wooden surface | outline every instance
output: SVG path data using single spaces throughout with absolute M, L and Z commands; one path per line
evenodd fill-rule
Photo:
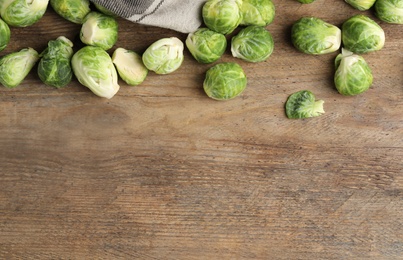
M 292 0 L 274 0 L 277 10 L 275 22 L 267 27 L 275 39 L 275 50 L 267 62 L 252 64 L 233 59 L 228 51 L 220 61 L 236 61 L 244 68 L 249 80 L 247 90 L 238 98 L 224 103 L 207 98 L 202 89 L 204 74 L 211 65 L 202 65 L 194 61 L 186 49 L 184 65 L 173 74 L 161 76 L 151 73 L 142 85 L 130 88 L 121 82 L 121 89 L 115 97 L 109 100 L 97 97 L 75 80 L 68 87 L 58 90 L 42 84 L 33 70 L 21 86 L 11 90 L 1 87 L 0 96 L 0 259 L 403 259 L 403 115 L 403 26 L 380 23 L 386 34 L 386 45 L 381 51 L 364 55 L 374 73 L 374 85 L 365 93 L 355 97 L 345 97 L 338 94 L 333 85 L 333 61 L 336 53 L 320 56 L 311 56 L 300 53 L 291 45 L 289 32 L 293 22 L 305 15 L 313 15 L 339 26 L 345 19 L 358 12 L 342 1 L 320 0 L 313 4 L 302 6 Z M 50 9 L 41 21 L 29 28 L 12 28 L 12 42 L 1 55 L 30 46 L 42 52 L 48 41 L 62 35 L 77 41 L 79 27 L 64 20 Z M 187 36 L 170 30 L 137 25 L 121 19 L 118 46 L 141 52 L 158 38 L 174 36 L 184 40 Z M 284 104 L 289 94 L 302 89 L 309 89 L 325 102 L 326 115 L 308 120 L 290 120 L 285 117 Z M 372 12 L 363 12 L 372 17 Z

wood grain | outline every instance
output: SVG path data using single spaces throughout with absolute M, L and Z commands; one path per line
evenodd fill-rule
M 333 85 L 333 61 L 336 53 L 320 56 L 312 56 L 300 53 L 291 45 L 289 33 L 292 23 L 304 15 L 313 15 L 340 26 L 344 20 L 360 11 L 354 10 L 343 1 L 321 0 L 309 5 L 301 5 L 293 0 L 274 0 L 277 12 L 274 23 L 267 27 L 275 39 L 275 51 L 266 62 L 251 64 L 232 58 L 229 49 L 220 61 L 237 61 L 244 69 L 249 79 L 247 89 L 239 98 L 226 102 L 211 101 L 202 91 L 204 72 L 212 65 L 199 65 L 186 50 L 184 65 L 174 73 L 162 76 L 151 73 L 142 85 L 130 88 L 121 82 L 121 89 L 115 97 L 109 100 L 97 97 L 75 80 L 67 87 L 59 90 L 43 85 L 33 70 L 20 87 L 0 90 L 0 259 L 401 259 L 403 252 L 403 117 L 403 26 L 379 22 L 385 31 L 387 39 L 384 50 L 364 55 L 374 72 L 374 85 L 365 93 L 355 97 L 344 97 L 338 94 Z M 12 41 L 2 55 L 30 46 L 42 52 L 48 41 L 64 34 L 80 46 L 77 36 L 80 27 L 61 19 L 49 8 L 44 18 L 30 28 L 12 28 Z M 143 26 L 119 19 L 119 39 L 116 46 L 141 52 L 157 39 L 174 36 L 184 40 L 186 35 L 165 29 Z M 325 102 L 325 115 L 316 118 L 303 120 L 290 120 L 285 117 L 284 104 L 289 94 L 302 89 L 309 89 Z M 376 20 L 372 12 L 363 12 Z

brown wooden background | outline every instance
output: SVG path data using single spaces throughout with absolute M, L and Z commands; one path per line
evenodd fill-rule
M 319 0 L 313 4 L 303 6 L 293 0 L 273 0 L 277 9 L 276 21 L 267 27 L 275 39 L 275 50 L 267 62 L 252 64 L 233 59 L 228 51 L 220 61 L 235 61 L 242 65 L 249 79 L 247 90 L 238 98 L 224 103 L 207 98 L 202 89 L 204 74 L 211 65 L 202 65 L 194 61 L 186 49 L 184 65 L 175 73 L 162 76 L 151 73 L 142 85 L 130 88 L 121 82 L 121 89 L 115 97 L 109 100 L 97 97 L 75 80 L 68 87 L 59 90 L 43 85 L 33 70 L 22 85 L 14 89 L 0 88 L 0 259 L 403 259 L 403 115 L 403 25 L 385 24 L 376 19 L 370 11 L 364 13 L 380 22 L 386 33 L 386 45 L 381 51 L 364 55 L 374 72 L 374 85 L 365 93 L 355 97 L 345 97 L 338 94 L 333 85 L 333 61 L 337 53 L 320 56 L 311 56 L 300 53 L 291 45 L 289 32 L 292 23 L 304 15 L 314 15 L 338 26 L 353 14 L 361 13 L 340 0 Z M 49 8 L 44 18 L 29 28 L 12 28 L 11 44 L 0 55 L 29 46 L 41 51 L 45 48 L 48 40 L 64 35 L 77 42 L 79 27 L 60 18 Z M 116 46 L 141 52 L 153 42 L 163 37 L 176 36 L 185 41 L 186 35 L 169 30 L 139 25 L 120 19 L 119 41 Z M 309 89 L 325 102 L 326 115 L 305 120 L 290 120 L 285 117 L 284 104 L 289 94 L 302 89 Z

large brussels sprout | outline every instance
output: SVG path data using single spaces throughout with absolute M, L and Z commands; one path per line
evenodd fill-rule
M 362 11 L 369 10 L 374 4 L 376 0 L 345 0 L 346 2 L 355 8 Z
M 401 24 L 403 24 L 403 1 L 401 0 L 377 0 L 375 4 L 375 13 L 376 15 L 379 19 L 388 23 Z
M 208 97 L 217 100 L 228 100 L 236 97 L 240 95 L 245 89 L 247 85 L 247 78 L 242 68 L 239 64 L 232 62 L 226 62 L 217 64 L 212 67 L 207 71 L 203 85 L 204 90 Z
M 11 34 L 9 26 L 0 18 L 0 51 L 4 50 L 8 44 L 10 40 L 10 36 Z
M 158 74 L 167 74 L 172 72 L 178 69 L 181 65 L 184 59 L 184 54 L 183 56 L 184 49 L 184 45 L 181 40 L 175 37 L 171 37 L 169 38 L 164 38 L 157 41 L 150 45 L 142 55 L 142 59 L 144 64 L 148 69 L 153 71 Z
M 120 87 L 118 84 L 118 75 L 111 58 L 107 52 L 100 47 L 92 46 L 85 46 L 76 52 L 73 56 L 71 62 L 74 74 L 81 84 L 85 86 L 98 96 L 110 99 L 117 93 Z
M 315 1 L 317 0 L 296 0 L 299 2 L 303 4 L 309 4 L 314 2 Z
M 82 42 L 88 45 L 100 47 L 105 50 L 112 48 L 117 41 L 118 37 L 118 24 L 115 18 L 111 16 L 103 14 L 98 12 L 92 11 L 84 18 L 84 22 L 81 29 L 80 38 Z
M 67 20 L 77 24 L 82 24 L 84 21 L 85 16 L 91 11 L 90 7 L 90 3 L 89 0 L 50 0 L 50 4 L 55 11 L 59 15 Z
M 321 100 L 316 100 L 315 95 L 311 91 L 307 90 L 303 90 L 294 93 L 288 97 L 285 106 L 286 114 L 288 118 L 293 119 L 307 118 L 320 116 L 321 114 L 325 113 L 323 106 L 325 101 Z
M 250 62 L 259 62 L 264 61 L 272 54 L 274 47 L 274 42 L 271 34 L 264 27 L 258 26 L 248 26 L 240 31 L 239 33 L 232 38 L 231 43 L 231 51 L 233 56 Z
M 8 88 L 13 88 L 17 86 L 24 80 L 31 70 L 35 65 L 39 58 L 38 52 L 32 48 L 25 48 L 19 51 L 11 53 L 5 56 L 0 59 L 0 83 L 4 86 Z
M 41 57 L 38 66 L 38 74 L 40 79 L 47 85 L 59 88 L 66 86 L 71 81 L 73 73 L 71 66 L 71 58 L 73 54 L 73 43 L 67 38 L 63 36 L 59 36 L 56 40 L 52 40 L 48 42 L 48 47 L 41 53 Z
M 242 21 L 242 14 L 240 10 L 242 4 L 242 0 L 208 0 L 203 6 L 202 11 L 202 15 L 204 23 L 208 28 L 219 33 L 228 34 L 235 30 Z
M 29 26 L 35 23 L 42 18 L 48 6 L 49 0 L 0 0 L 0 15 L 5 22 L 10 26 L 23 27 Z
M 192 55 L 198 62 L 203 63 L 211 63 L 216 61 L 222 56 L 226 49 L 227 45 L 227 41 L 226 37 L 222 34 L 211 30 L 207 28 L 199 28 L 196 32 L 188 34 L 185 44 Z
M 358 14 L 349 18 L 343 23 L 342 28 L 342 40 L 344 48 L 354 53 L 360 54 L 378 50 L 382 49 L 384 45 L 385 41 L 385 35 L 383 30 L 375 21 L 368 17 L 362 14 Z
M 334 81 L 336 88 L 340 94 L 350 96 L 359 94 L 369 89 L 372 84 L 373 80 L 373 76 L 370 68 L 366 62 L 363 57 L 346 50 L 342 49 L 342 53 L 337 56 L 335 60 L 335 67 L 336 69 L 334 77 Z
M 325 54 L 337 51 L 340 47 L 341 43 L 341 30 L 337 27 L 318 18 L 314 17 L 303 17 L 293 24 L 291 32 L 291 36 L 293 44 L 297 49 L 305 53 L 317 55 L 321 54 Z
M 142 57 L 140 55 L 133 51 L 122 48 L 117 48 L 114 52 L 112 56 L 112 61 L 115 65 L 119 75 L 121 79 L 125 81 L 129 86 L 135 86 L 141 84 L 145 79 L 148 73 L 148 69 L 145 66 L 142 61 Z
M 241 10 L 242 18 L 241 25 L 247 25 L 245 26 L 251 25 L 266 26 L 270 24 L 274 20 L 275 14 L 275 6 L 271 0 L 242 0 Z

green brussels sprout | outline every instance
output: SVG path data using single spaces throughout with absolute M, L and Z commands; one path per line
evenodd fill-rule
M 231 43 L 231 50 L 233 57 L 239 58 L 249 62 L 259 62 L 264 61 L 272 54 L 274 47 L 274 42 L 271 34 L 264 27 L 258 26 L 248 26 L 240 31 L 239 33 L 232 38 Z
M 325 54 L 337 51 L 340 47 L 341 43 L 341 30 L 337 27 L 318 18 L 314 17 L 302 17 L 297 21 L 293 24 L 291 32 L 291 38 L 294 46 L 299 50 L 303 52 L 308 54 L 312 54 L 316 55 Z
M 129 86 L 135 86 L 141 84 L 145 79 L 148 73 L 148 69 L 145 66 L 142 61 L 142 57 L 140 55 L 133 51 L 122 48 L 117 48 L 114 52 L 112 56 L 112 61 L 116 68 L 121 79 L 125 81 Z
M 242 21 L 242 14 L 240 8 L 242 4 L 242 0 L 209 0 L 202 6 L 202 17 L 205 25 L 210 29 L 219 33 L 228 34 L 235 30 Z
M 11 34 L 9 26 L 0 18 L 0 51 L 4 50 L 7 46 L 10 40 L 10 36 Z
M 2 57 L 0 60 L 0 83 L 4 86 L 8 88 L 13 88 L 18 86 L 26 77 L 39 59 L 39 55 L 37 51 L 32 48 L 25 48 L 17 52 L 14 52 Z
M 168 38 L 164 38 L 157 41 L 150 45 L 145 51 L 142 56 L 143 63 L 149 70 L 153 71 L 158 74 L 167 74 L 172 72 L 178 69 L 181 65 L 184 59 L 184 46 L 181 40 L 175 37 Z
M 399 0 L 377 0 L 375 4 L 375 13 L 378 18 L 383 21 L 389 23 L 399 24 L 403 24 L 403 1 Z
M 342 53 L 337 56 L 336 55 L 335 64 L 336 69 L 334 77 L 334 81 L 336 88 L 340 94 L 349 96 L 354 95 L 360 94 L 369 89 L 372 84 L 373 80 L 373 76 L 370 68 L 367 63 L 362 56 L 360 56 L 344 49 L 342 49 Z
M 34 0 L 36 1 L 30 0 L 31 1 L 23 0 L 0 0 L 0 15 L 2 18 L 8 25 L 18 27 L 24 27 L 29 26 L 35 23 L 41 19 L 45 13 L 49 2 L 49 0 Z
M 110 99 L 117 93 L 120 87 L 118 84 L 118 75 L 111 58 L 107 52 L 101 48 L 96 46 L 85 46 L 76 52 L 73 56 L 71 62 L 74 74 L 80 83 L 91 90 L 95 95 Z
M 315 95 L 310 91 L 306 90 L 302 90 L 294 93 L 288 97 L 285 106 L 286 113 L 287 117 L 291 119 L 295 119 L 315 117 L 319 116 L 325 112 L 323 108 L 324 102 L 323 100 L 315 100 Z
M 343 23 L 342 28 L 342 40 L 344 48 L 354 53 L 361 54 L 379 50 L 383 48 L 385 41 L 385 35 L 383 29 L 374 21 L 370 18 L 364 15 L 359 14 L 349 18 Z
M 241 25 L 247 25 L 245 26 L 251 25 L 266 26 L 270 24 L 274 20 L 275 14 L 275 6 L 271 0 L 243 0 L 240 11 L 241 11 L 242 17 Z
M 207 28 L 199 28 L 196 32 L 188 34 L 185 44 L 192 55 L 198 62 L 203 63 L 211 63 L 216 61 L 222 56 L 226 49 L 227 45 L 227 41 L 226 37 L 222 34 L 211 30 Z
M 81 29 L 80 38 L 82 42 L 88 45 L 100 47 L 105 50 L 112 48 L 117 41 L 118 37 L 118 24 L 115 18 L 98 12 L 92 11 L 84 18 L 84 22 Z
M 52 40 L 48 42 L 48 47 L 41 53 L 39 62 L 38 67 L 38 75 L 41 80 L 47 85 L 59 88 L 66 86 L 72 79 L 73 72 L 71 66 L 71 58 L 73 54 L 73 43 L 67 38 L 63 36 L 59 36 L 56 40 Z
M 353 7 L 357 9 L 362 11 L 369 10 L 374 4 L 376 0 L 344 0 Z
M 97 3 L 93 2 L 94 5 L 97 10 L 102 13 L 106 15 L 113 16 L 113 17 L 117 17 L 117 15 L 108 9 L 101 5 Z
M 85 16 L 91 11 L 90 7 L 90 3 L 89 0 L 50 0 L 50 4 L 56 13 L 58 14 L 65 19 L 71 22 L 78 24 L 82 24 L 84 21 Z
M 209 69 L 206 73 L 205 79 L 203 85 L 204 90 L 208 97 L 217 100 L 227 100 L 232 99 L 240 95 L 245 89 L 247 85 L 247 78 L 242 68 L 239 64 L 232 62 L 223 62 L 215 65 Z
M 314 2 L 315 1 L 317 0 L 296 0 L 299 2 L 303 4 L 309 4 Z

